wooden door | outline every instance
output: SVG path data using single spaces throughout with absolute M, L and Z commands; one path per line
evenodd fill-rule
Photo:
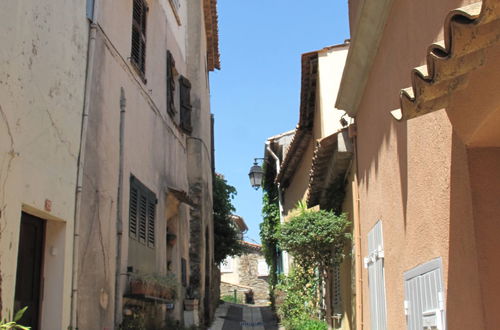
M 21 223 L 18 254 L 15 299 L 15 311 L 28 305 L 28 309 L 19 323 L 26 326 L 30 326 L 32 330 L 39 330 L 39 321 L 41 297 L 41 276 L 43 260 L 43 253 L 45 225 L 45 221 L 30 215 L 22 213 Z

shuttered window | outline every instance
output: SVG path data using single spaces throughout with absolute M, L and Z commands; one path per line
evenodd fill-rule
M 368 270 L 368 281 L 370 297 L 371 330 L 387 330 L 386 313 L 385 284 L 384 271 L 384 252 L 383 245 L 382 224 L 379 220 L 368 235 L 368 256 L 364 258 L 364 262 L 365 266 Z
M 405 297 L 404 308 L 406 316 L 408 330 L 419 330 L 423 329 L 436 330 L 445 330 L 445 314 L 443 294 L 442 273 L 442 263 L 440 258 L 430 261 L 411 270 L 405 273 Z
M 191 117 L 191 113 L 192 109 L 190 96 L 191 90 L 191 84 L 189 80 L 183 76 L 180 76 L 179 81 L 180 92 L 179 90 L 180 98 L 180 126 L 185 132 L 190 134 L 192 131 Z
M 167 111 L 171 116 L 175 116 L 176 112 L 174 95 L 175 97 L 175 62 L 173 56 L 170 51 L 167 51 L 166 76 L 166 89 Z
M 154 193 L 146 187 L 136 178 L 132 176 L 130 183 L 129 217 L 129 236 L 142 244 L 146 245 L 149 247 L 154 248 L 155 244 L 155 224 L 157 199 Z
M 145 0 L 133 0 L 133 9 L 132 32 L 131 59 L 132 64 L 136 67 L 141 74 L 144 79 L 145 72 L 145 65 L 146 43 L 146 30 L 147 14 L 148 8 Z

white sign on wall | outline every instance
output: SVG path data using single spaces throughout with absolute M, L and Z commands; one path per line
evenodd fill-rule
M 222 273 L 234 272 L 233 271 L 233 258 L 231 257 L 227 257 L 220 265 L 221 274 Z
M 268 276 L 269 274 L 269 268 L 265 260 L 266 259 L 259 259 L 258 262 L 258 276 Z

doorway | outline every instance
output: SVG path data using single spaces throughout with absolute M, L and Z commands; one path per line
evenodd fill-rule
M 40 317 L 40 311 L 42 284 L 42 279 L 41 274 L 43 262 L 43 258 L 45 230 L 45 221 L 41 219 L 25 213 L 22 213 L 20 230 L 18 256 L 16 282 L 14 310 L 18 310 L 27 306 L 28 308 L 19 323 L 25 326 L 29 326 L 33 330 L 39 329 Z

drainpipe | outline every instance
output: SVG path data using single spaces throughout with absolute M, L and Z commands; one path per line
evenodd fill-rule
M 70 329 L 78 329 L 77 309 L 78 289 L 78 276 L 79 254 L 79 226 L 81 214 L 83 176 L 85 159 L 86 141 L 88 126 L 88 119 L 90 107 L 91 91 L 93 80 L 95 45 L 96 34 L 97 30 L 96 15 L 98 8 L 98 0 L 95 0 L 93 11 L 94 14 L 89 27 L 89 34 L 87 60 L 86 74 L 85 79 L 83 108 L 79 152 L 77 168 L 75 199 L 74 227 L 73 232 L 73 253 L 71 287 L 70 318 Z
M 354 231 L 355 253 L 355 257 L 356 299 L 356 309 L 357 329 L 364 330 L 363 309 L 363 280 L 362 276 L 363 266 L 363 260 L 361 254 L 361 230 L 360 228 L 361 222 L 359 214 L 360 212 L 360 207 L 358 175 L 357 152 L 357 137 L 354 137 L 355 141 L 354 142 L 355 172 L 353 188 L 353 211 Z
M 115 329 L 119 329 L 122 319 L 122 313 L 121 309 L 122 303 L 122 288 L 121 284 L 122 266 L 121 257 L 122 259 L 122 247 L 123 225 L 122 212 L 123 196 L 123 176 L 124 154 L 124 140 L 125 118 L 126 101 L 124 88 L 121 86 L 120 93 L 120 114 L 119 137 L 119 173 L 118 180 L 117 203 L 117 217 L 116 228 L 117 232 L 116 263 L 115 286 L 115 302 L 114 306 L 115 320 Z
M 278 183 L 277 182 L 278 190 L 279 208 L 280 224 L 284 223 L 283 213 L 282 192 L 280 188 L 280 184 Z M 270 147 L 270 143 L 268 140 L 265 145 L 266 145 L 266 149 L 275 160 L 276 164 L 277 174 L 279 173 L 280 169 L 280 160 L 279 158 L 273 151 Z M 289 267 L 288 263 L 289 259 L 288 253 L 286 251 L 282 251 L 283 263 L 283 271 L 285 275 L 288 275 L 289 271 Z

